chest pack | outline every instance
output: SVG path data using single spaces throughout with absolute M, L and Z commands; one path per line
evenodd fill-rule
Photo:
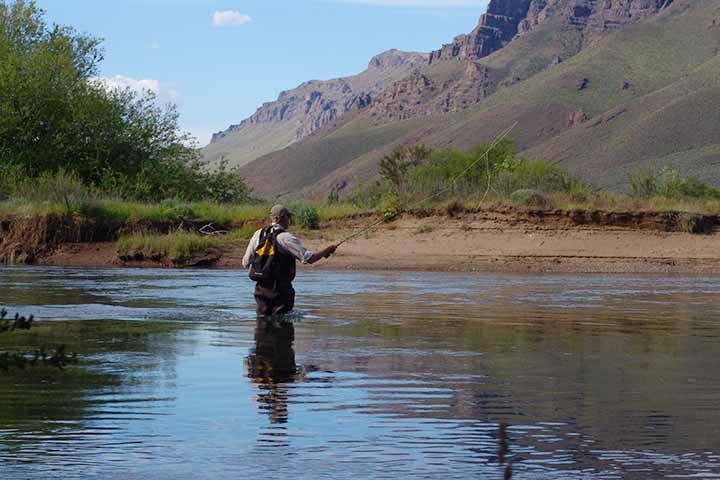
M 284 231 L 270 226 L 263 229 L 260 234 L 257 249 L 256 247 L 250 267 L 249 275 L 250 279 L 261 284 L 269 287 L 274 284 L 291 282 L 294 278 L 294 258 L 290 255 L 278 247 L 277 236 Z

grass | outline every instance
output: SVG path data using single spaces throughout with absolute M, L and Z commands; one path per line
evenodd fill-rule
M 10 215 L 28 217 L 54 214 L 61 215 L 78 215 L 103 221 L 126 223 L 145 221 L 172 222 L 183 220 L 195 220 L 211 222 L 220 225 L 241 225 L 248 222 L 262 221 L 267 219 L 271 205 L 266 203 L 237 205 L 206 202 L 181 202 L 170 200 L 159 203 L 145 203 L 105 198 L 62 201 L 19 198 L 12 198 L 0 202 L 0 216 L 5 217 Z M 318 215 L 319 222 L 328 221 L 365 212 L 361 208 L 348 204 L 319 205 L 299 203 L 291 206 L 293 208 L 314 208 Z
M 211 249 L 218 249 L 228 244 L 233 238 L 229 236 L 215 235 L 211 236 L 185 232 L 178 232 L 165 235 L 143 234 L 135 234 L 120 238 L 117 243 L 117 254 L 122 258 L 166 259 L 176 263 L 200 253 L 204 253 Z

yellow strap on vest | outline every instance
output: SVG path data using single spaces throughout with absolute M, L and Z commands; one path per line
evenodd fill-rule
M 273 244 L 268 240 L 266 240 L 263 246 L 257 249 L 255 253 L 259 256 L 272 256 L 275 254 L 275 250 Z

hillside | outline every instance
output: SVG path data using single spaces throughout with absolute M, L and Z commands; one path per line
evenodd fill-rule
M 437 147 L 448 146 L 463 148 L 491 139 L 498 131 L 517 120 L 520 124 L 513 134 L 526 155 L 560 162 L 600 186 L 620 189 L 628 169 L 647 162 L 665 162 L 705 179 L 717 181 L 718 146 L 720 135 L 717 55 L 720 48 L 720 4 L 711 0 L 690 0 L 627 2 L 590 2 L 579 0 L 493 1 L 474 32 L 460 37 L 429 56 L 427 64 L 386 88 L 368 107 L 292 146 L 269 154 L 245 166 L 242 172 L 261 196 L 301 191 L 322 196 L 337 182 L 361 183 L 375 175 L 378 159 L 396 145 L 421 142 Z M 527 6 L 524 17 L 499 9 L 510 6 L 521 12 Z
M 203 151 L 206 161 L 213 164 L 224 158 L 233 166 L 241 166 L 263 155 L 286 147 L 339 120 L 345 114 L 368 107 L 374 97 L 390 83 L 406 76 L 416 68 L 427 62 L 427 55 L 390 50 L 372 58 L 366 70 L 357 75 L 325 81 L 314 80 L 306 82 L 294 89 L 280 93 L 276 101 L 264 104 L 249 118 L 214 135 L 211 142 Z

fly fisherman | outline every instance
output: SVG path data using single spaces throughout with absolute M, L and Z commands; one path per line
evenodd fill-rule
M 313 264 L 323 258 L 327 258 L 335 252 L 337 245 L 330 245 L 316 253 L 306 250 L 298 238 L 287 230 L 290 224 L 292 213 L 282 205 L 276 205 L 272 207 L 270 216 L 271 224 L 255 232 L 248 246 L 242 261 L 243 267 L 250 269 L 249 277 L 256 282 L 255 295 L 257 306 L 257 313 L 262 316 L 283 314 L 292 310 L 294 306 L 295 292 L 292 285 L 296 272 L 296 261 L 300 261 L 304 264 Z

